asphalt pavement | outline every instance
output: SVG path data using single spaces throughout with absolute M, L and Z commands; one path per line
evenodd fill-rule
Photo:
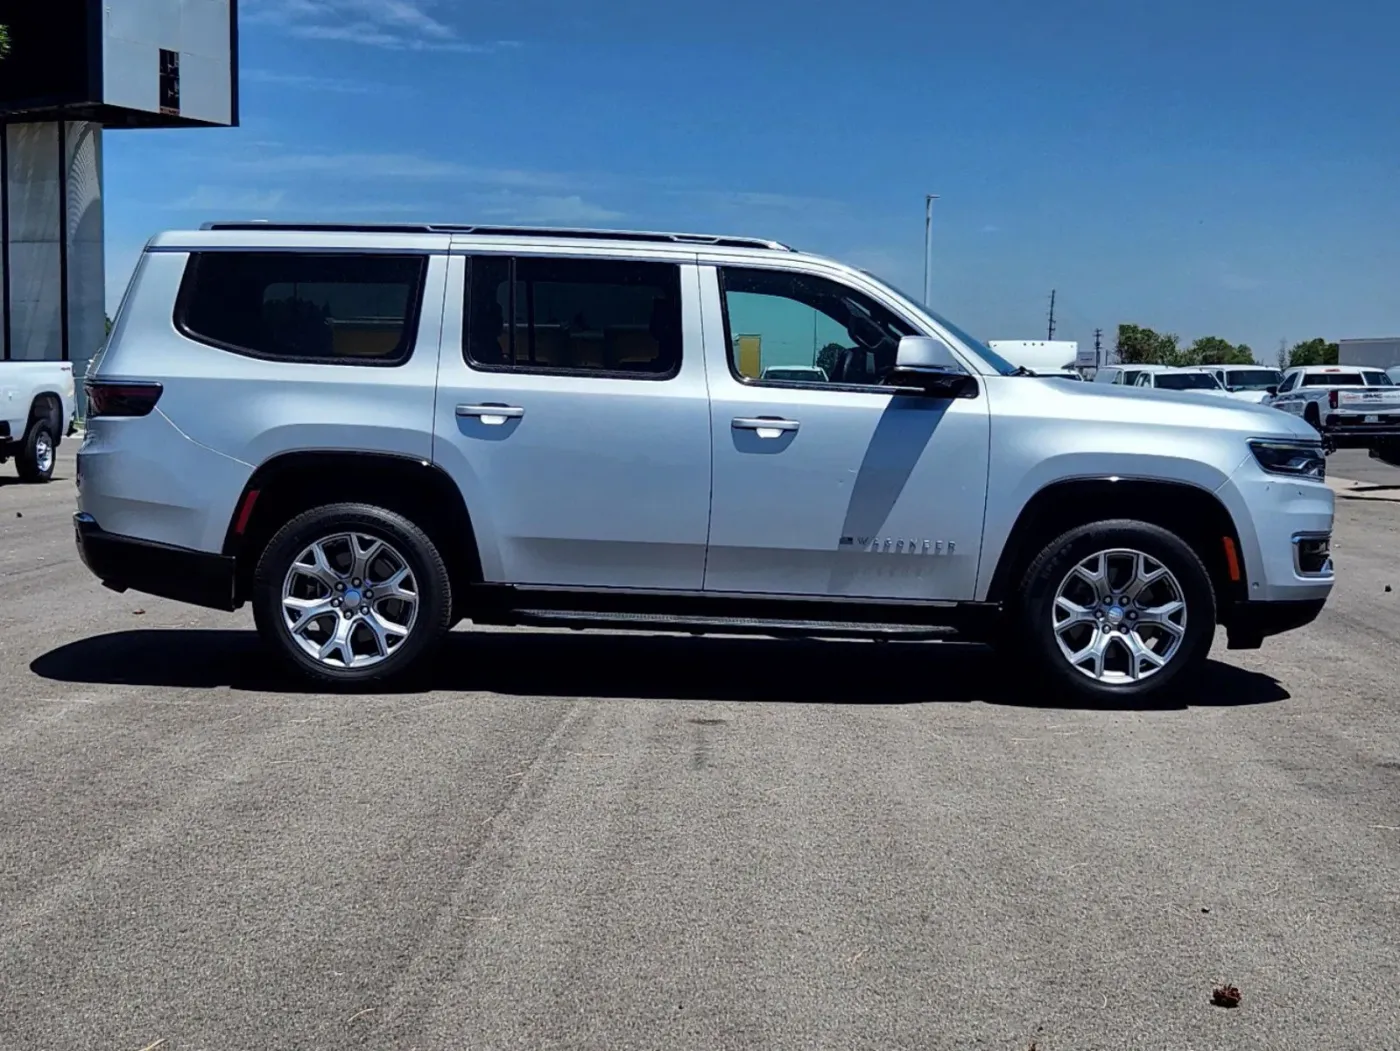
M 251 620 L 103 590 L 77 562 L 69 523 L 74 501 L 70 442 L 53 485 L 23 486 L 0 474 L 0 1049 L 47 1049 L 676 1049 L 1307 1049 L 1400 1046 L 1400 560 L 1400 506 L 1340 499 L 1335 596 L 1316 625 L 1243 654 L 1217 649 L 1205 687 L 1186 707 L 1141 711 L 1061 709 L 1005 682 L 996 659 L 955 647 L 457 630 L 424 689 L 353 698 L 311 692 L 275 670 L 251 632 Z M 1238 1008 L 1211 1005 L 1218 983 L 1238 986 Z

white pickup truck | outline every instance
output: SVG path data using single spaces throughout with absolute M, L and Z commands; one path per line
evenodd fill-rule
M 52 476 L 58 447 L 73 422 L 75 407 L 75 386 L 72 366 L 70 362 L 28 361 L 0 361 L 0 464 L 13 457 L 21 480 L 28 482 L 48 482 Z
M 1348 448 L 1372 449 L 1400 438 L 1400 390 L 1385 372 L 1377 368 L 1327 365 L 1294 367 L 1285 372 L 1277 389 L 1264 403 L 1275 408 L 1301 417 L 1319 431 L 1329 449 Z

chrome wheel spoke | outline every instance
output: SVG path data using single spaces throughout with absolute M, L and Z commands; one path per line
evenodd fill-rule
M 1059 632 L 1069 627 L 1082 624 L 1093 624 L 1097 622 L 1093 611 L 1058 595 L 1055 601 L 1057 613 L 1065 614 L 1065 619 L 1056 621 L 1056 627 Z

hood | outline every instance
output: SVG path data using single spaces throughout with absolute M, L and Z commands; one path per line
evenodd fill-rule
M 1065 383 L 1046 378 L 1006 378 L 1007 383 L 1032 383 L 1040 385 L 1046 399 L 1055 398 L 1056 413 L 1070 419 L 1077 417 L 1103 422 L 1134 426 L 1198 428 L 1237 432 L 1248 437 L 1318 439 L 1317 430 L 1300 418 L 1254 401 L 1242 399 L 1224 391 L 1180 392 L 1094 383 Z M 1238 392 L 1253 395 L 1259 392 Z
M 1241 390 L 1237 391 L 1226 391 L 1227 396 L 1240 401 L 1255 404 L 1261 404 L 1269 397 L 1268 390 Z

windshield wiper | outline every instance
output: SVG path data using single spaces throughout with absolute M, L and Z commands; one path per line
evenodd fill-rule
M 1037 376 L 1038 374 L 1023 365 L 1016 368 L 1017 369 L 1006 375 L 1015 376 Z

